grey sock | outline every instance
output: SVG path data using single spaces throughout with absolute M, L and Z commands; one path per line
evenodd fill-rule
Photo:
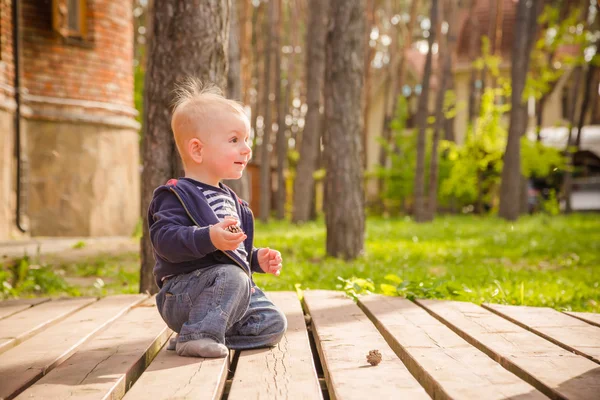
M 175 351 L 178 337 L 178 334 L 175 335 L 175 336 L 170 339 L 167 345 L 166 350 L 173 351 Z
M 227 356 L 229 352 L 226 346 L 208 338 L 201 338 L 201 339 L 184 342 L 177 342 L 176 347 L 176 351 L 179 356 L 192 357 L 219 358 L 222 358 Z

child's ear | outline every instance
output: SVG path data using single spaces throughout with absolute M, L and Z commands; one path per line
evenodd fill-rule
M 203 145 L 201 141 L 197 138 L 192 138 L 188 143 L 188 150 L 190 158 L 195 162 L 199 164 L 202 162 L 202 155 Z

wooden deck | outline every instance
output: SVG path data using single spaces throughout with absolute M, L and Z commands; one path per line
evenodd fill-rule
M 552 309 L 495 305 L 478 306 L 470 303 L 429 300 L 416 301 L 373 295 L 363 298 L 356 304 L 337 291 L 306 291 L 302 305 L 293 292 L 274 292 L 267 294 L 288 316 L 288 331 L 278 347 L 231 353 L 226 359 L 199 359 L 179 357 L 164 346 L 172 334 L 160 318 L 153 299 L 143 295 L 123 295 L 99 299 L 87 298 L 56 300 L 41 299 L 0 302 L 0 399 L 175 399 L 423 399 L 427 398 L 444 399 L 600 399 L 600 314 L 562 313 Z M 384 357 L 379 365 L 371 366 L 366 361 L 367 352 L 378 349 Z

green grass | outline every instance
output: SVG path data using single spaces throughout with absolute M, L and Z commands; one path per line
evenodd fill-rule
M 325 256 L 325 228 L 322 221 L 311 223 L 298 227 L 285 222 L 273 222 L 267 225 L 257 222 L 256 246 L 267 246 L 280 250 L 284 259 L 284 268 L 280 277 L 255 274 L 256 284 L 268 290 L 293 290 L 297 284 L 303 289 L 332 289 L 345 290 L 352 295 L 367 291 L 414 297 L 443 298 L 469 301 L 541 306 L 580 311 L 600 312 L 600 218 L 596 213 L 553 217 L 542 215 L 524 217 L 514 224 L 493 217 L 461 216 L 440 217 L 431 223 L 417 224 L 408 219 L 390 219 L 372 218 L 368 219 L 365 252 L 357 260 L 346 262 Z M 29 270 L 30 259 L 20 269 L 22 284 L 7 289 L 5 284 L 0 292 L 5 297 L 20 295 L 102 295 L 118 293 L 136 293 L 138 286 L 139 257 L 135 252 L 121 255 L 104 255 L 74 262 L 47 262 Z M 0 272 L 0 282 L 14 282 L 15 267 L 5 266 Z
M 371 287 L 376 292 L 383 292 L 381 283 L 386 293 L 415 297 L 446 298 L 469 301 L 542 306 L 580 311 L 600 312 L 600 219 L 597 214 L 550 217 L 545 215 L 521 218 L 517 223 L 510 223 L 497 218 L 470 216 L 451 216 L 438 218 L 433 223 L 417 224 L 408 219 L 368 219 L 365 252 L 358 260 L 350 262 L 324 257 L 325 230 L 322 223 L 311 223 L 298 228 L 285 223 L 257 224 L 257 246 L 269 246 L 280 250 L 284 258 L 284 270 L 279 278 L 255 275 L 257 283 L 268 290 L 289 290 L 298 282 L 302 288 L 345 289 L 352 293 Z M 371 280 L 373 285 L 366 283 L 353 277 Z
M 135 253 L 124 253 L 115 255 L 107 254 L 81 258 L 75 261 L 64 261 L 60 256 L 26 257 L 0 265 L 0 298 L 46 296 L 102 296 L 126 293 L 139 293 L 139 255 Z

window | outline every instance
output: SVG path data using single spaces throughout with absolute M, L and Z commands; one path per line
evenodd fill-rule
M 69 31 L 80 32 L 81 30 L 81 5 L 79 0 L 68 0 L 68 27 Z
M 53 29 L 65 38 L 85 39 L 87 34 L 87 28 L 86 13 L 87 9 L 86 4 L 86 0 L 53 0 Z

